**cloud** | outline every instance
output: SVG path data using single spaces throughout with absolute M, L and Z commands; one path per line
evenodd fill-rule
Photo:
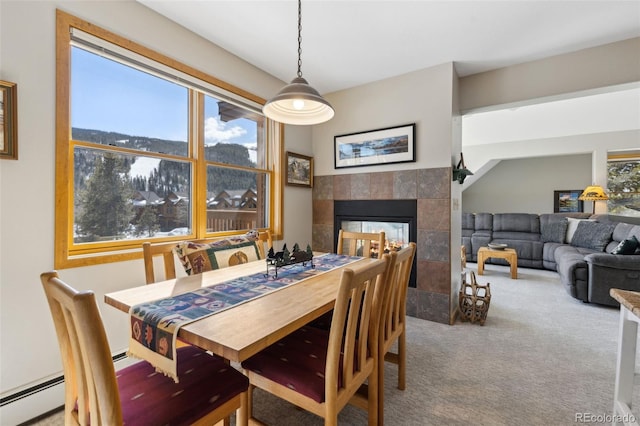
M 205 141 L 208 146 L 217 143 L 228 143 L 233 142 L 233 139 L 244 136 L 247 132 L 245 129 L 239 126 L 231 126 L 227 129 L 227 124 L 219 121 L 217 117 L 211 117 L 206 119 L 205 124 Z

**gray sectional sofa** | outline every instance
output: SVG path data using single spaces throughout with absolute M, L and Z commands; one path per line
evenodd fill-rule
M 531 214 L 525 213 L 462 213 L 462 245 L 466 247 L 467 260 L 477 262 L 478 249 L 490 243 L 504 243 L 516 250 L 518 257 L 518 266 L 523 267 L 553 270 L 559 273 L 561 281 L 570 295 L 582 301 L 613 306 L 618 306 L 617 302 L 609 296 L 609 289 L 613 288 L 640 291 L 640 245 L 635 247 L 636 241 L 640 241 L 640 221 L 631 223 L 634 219 L 608 215 L 592 215 L 588 213 Z M 490 263 L 506 265 L 506 260 L 491 258 Z M 613 254 L 624 251 L 629 254 Z

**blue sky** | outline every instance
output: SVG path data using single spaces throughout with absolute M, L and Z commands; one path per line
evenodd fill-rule
M 188 90 L 184 87 L 126 66 L 76 47 L 72 51 L 72 79 L 71 84 L 72 102 L 72 127 L 111 131 L 132 135 L 186 141 L 188 129 Z M 207 96 L 205 103 L 205 141 L 207 145 L 221 142 L 238 143 L 255 147 L 256 133 L 256 123 L 249 120 L 240 119 L 225 123 L 219 120 L 216 99 Z

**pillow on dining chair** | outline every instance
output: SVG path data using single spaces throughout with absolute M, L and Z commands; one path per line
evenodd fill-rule
M 192 268 L 191 274 L 201 273 L 209 270 L 213 270 L 250 262 L 260 259 L 259 251 L 255 242 L 247 241 L 241 243 L 218 247 L 212 247 L 192 253 L 188 255 Z
M 200 243 L 188 241 L 184 241 L 177 244 L 173 249 L 183 266 L 187 275 L 191 275 L 238 264 L 260 259 L 257 243 L 257 238 L 250 230 L 246 235 L 238 236 L 234 236 L 208 243 Z

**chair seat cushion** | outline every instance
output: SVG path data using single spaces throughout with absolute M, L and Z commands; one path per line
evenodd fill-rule
M 313 320 L 308 324 L 309 326 L 329 331 L 331 327 L 331 325 L 333 314 L 333 310 L 330 311 L 317 318 Z
M 124 421 L 124 425 L 175 425 L 190 424 L 218 407 L 238 394 L 248 389 L 248 378 L 219 358 L 193 346 L 188 346 L 177 349 L 179 383 L 175 383 L 172 379 L 156 371 L 154 367 L 145 361 L 137 363 L 116 372 Z
M 329 335 L 329 331 L 306 326 L 296 331 L 243 362 L 242 367 L 247 370 L 253 371 L 266 378 L 287 387 L 320 403 L 325 401 L 325 368 Z M 343 381 L 339 376 L 339 387 Z

